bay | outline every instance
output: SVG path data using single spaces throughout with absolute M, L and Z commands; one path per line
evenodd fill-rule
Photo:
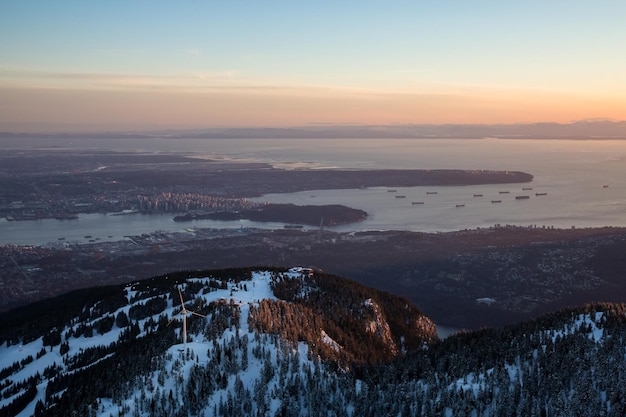
M 111 139 L 53 139 L 2 140 L 0 148 L 9 149 L 52 148 L 58 150 L 83 149 L 112 150 L 126 152 L 177 153 L 241 161 L 264 162 L 283 169 L 382 169 L 391 168 L 414 169 L 477 169 L 525 171 L 534 175 L 533 183 L 523 184 L 470 186 L 462 187 L 417 187 L 389 189 L 384 187 L 350 190 L 314 190 L 296 193 L 265 195 L 255 200 L 277 203 L 312 204 L 342 204 L 367 211 L 370 215 L 365 222 L 329 228 L 338 231 L 381 230 L 406 230 L 432 232 L 510 224 L 514 225 L 563 228 L 580 227 L 626 226 L 626 141 L 610 140 L 422 139 L 175 139 L 171 138 Z M 25 244 L 58 243 L 62 237 L 65 241 L 113 240 L 158 230 L 173 232 L 193 227 L 228 228 L 256 227 L 269 228 L 282 228 L 282 224 L 203 221 L 188 223 L 174 223 L 171 215 L 146 216 L 142 215 L 116 216 L 91 214 L 80 216 L 78 220 L 44 220 L 20 222 L 0 221 L 0 243 Z M 529 196 L 524 200 L 515 200 L 520 195 Z

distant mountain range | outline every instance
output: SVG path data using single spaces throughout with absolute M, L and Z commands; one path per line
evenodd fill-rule
M 565 124 L 553 123 L 506 124 L 485 125 L 481 124 L 446 124 L 442 125 L 416 124 L 376 126 L 358 125 L 319 125 L 284 128 L 218 128 L 196 129 L 178 129 L 147 131 L 125 131 L 66 133 L 21 133 L 17 130 L 13 132 L 0 132 L 0 137 L 113 137 L 141 138 L 146 137 L 197 138 L 366 138 L 481 138 L 485 137 L 527 139 L 626 139 L 626 121 L 592 120 L 583 120 Z
M 439 341 L 433 322 L 405 299 L 359 285 L 351 281 L 305 268 L 247 268 L 223 270 L 178 272 L 124 285 L 85 289 L 0 315 L 0 416 L 392 416 L 522 416 L 623 415 L 626 411 L 626 306 L 622 304 L 599 304 L 565 310 L 505 328 L 463 332 Z

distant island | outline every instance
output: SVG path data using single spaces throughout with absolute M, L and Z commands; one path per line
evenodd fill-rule
M 152 137 L 165 138 L 200 138 L 212 139 L 217 138 L 286 139 L 349 138 L 373 139 L 390 138 L 421 138 L 425 139 L 446 138 L 469 138 L 534 139 L 586 139 L 590 140 L 613 139 L 626 139 L 626 121 L 598 119 L 587 119 L 566 123 L 547 122 L 500 124 L 409 124 L 387 125 L 337 125 L 333 124 L 298 126 L 286 128 L 282 127 L 205 128 L 191 129 L 175 129 L 125 132 L 121 131 L 97 132 L 48 132 L 44 133 L 30 132 L 20 132 L 17 126 L 14 131 L 0 131 L 0 138 L 36 138 L 71 137 L 82 138 L 88 133 L 90 137 L 107 138 L 123 138 L 127 139 Z
M 330 226 L 353 223 L 366 219 L 367 215 L 365 211 L 348 207 L 341 205 L 325 205 L 319 206 L 313 205 L 299 206 L 292 204 L 267 204 L 258 208 L 239 211 L 230 211 L 208 212 L 203 213 L 193 212 L 174 217 L 174 221 L 180 222 L 205 219 L 230 221 L 243 219 L 260 222 L 276 222 L 287 223 L 293 225 L 304 225 L 317 226 L 319 225 Z

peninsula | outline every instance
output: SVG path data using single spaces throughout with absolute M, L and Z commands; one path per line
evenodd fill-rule
M 533 175 L 524 172 L 512 171 L 439 169 L 432 170 L 414 169 L 350 170 L 343 169 L 307 170 L 287 170 L 274 168 L 270 164 L 202 159 L 196 155 L 124 153 L 104 151 L 85 151 L 21 150 L 5 152 L 0 158 L 0 216 L 12 220 L 33 220 L 45 218 L 74 219 L 81 213 L 122 213 L 127 212 L 187 214 L 195 211 L 212 212 L 249 212 L 245 215 L 268 219 L 277 211 L 253 213 L 257 206 L 247 199 L 271 193 L 291 193 L 300 191 L 381 187 L 447 186 L 518 183 L 532 182 Z M 311 222 L 319 225 L 320 217 L 316 214 Z M 340 223 L 347 220 L 339 220 L 334 214 L 323 217 L 334 218 Z M 350 222 L 362 214 L 350 214 Z

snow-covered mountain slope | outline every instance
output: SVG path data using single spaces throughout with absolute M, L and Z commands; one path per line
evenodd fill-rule
M 139 415 L 175 415 L 183 410 L 193 410 L 192 415 L 208 415 L 225 407 L 233 407 L 233 394 L 237 405 L 245 406 L 245 413 L 274 412 L 287 406 L 301 410 L 315 409 L 316 403 L 300 399 L 296 405 L 290 405 L 276 396 L 289 385 L 293 389 L 325 396 L 324 376 L 328 373 L 321 360 L 327 360 L 345 370 L 354 364 L 387 360 L 398 355 L 397 345 L 419 348 L 436 340 L 434 325 L 405 300 L 369 289 L 340 278 L 315 273 L 310 269 L 294 268 L 287 270 L 242 270 L 216 271 L 200 278 L 183 273 L 112 288 L 104 297 L 71 306 L 56 319 L 47 316 L 49 323 L 21 323 L 15 318 L 13 330 L 23 329 L 27 337 L 5 331 L 0 350 L 0 408 L 25 415 L 61 415 L 68 410 L 77 410 L 80 415 L 123 415 L 132 412 Z M 372 318 L 387 332 L 370 332 Z M 366 311 L 372 303 L 381 304 L 374 317 Z M 328 384 L 335 385 L 342 375 L 332 372 Z M 34 324 L 42 333 L 37 338 L 30 328 Z M 56 305 L 53 311 L 58 312 L 64 305 Z M 339 404 L 347 401 L 338 394 Z M 292 378 L 297 380 L 285 381 L 287 373 Z
M 199 273 L 183 272 L 118 287 L 109 287 L 83 291 L 5 316 L 0 329 L 0 416 L 333 416 L 387 415 L 392 416 L 623 415 L 626 409 L 626 305 L 600 304 L 562 311 L 510 327 L 460 333 L 437 342 L 432 322 L 404 299 L 364 287 L 344 279 L 301 268 L 283 269 L 240 269 Z

